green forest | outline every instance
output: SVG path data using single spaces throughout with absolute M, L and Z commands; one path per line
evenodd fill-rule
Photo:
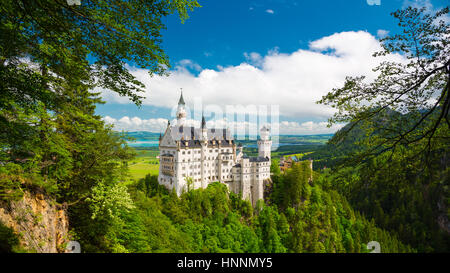
M 408 245 L 404 244 L 394 235 L 378 227 L 373 220 L 369 221 L 359 213 L 354 211 L 344 197 L 334 190 L 324 190 L 325 179 L 316 178 L 310 180 L 311 172 L 308 161 L 295 165 L 286 175 L 279 172 L 274 175 L 274 186 L 266 204 L 262 201 L 254 208 L 239 196 L 229 192 L 226 186 L 218 182 L 210 184 L 206 189 L 190 190 L 179 197 L 173 192 L 168 192 L 166 188 L 158 184 L 157 177 L 150 175 L 128 186 L 129 199 L 122 204 L 117 200 L 109 206 L 118 209 L 111 214 L 99 213 L 96 221 L 84 220 L 87 225 L 76 225 L 80 242 L 88 252 L 175 252 L 253 253 L 264 252 L 270 253 L 300 252 L 330 253 L 369 252 L 366 245 L 370 241 L 380 241 L 382 251 L 387 253 L 410 252 L 418 251 Z M 103 222 L 108 225 L 99 226 L 98 221 Z M 278 166 L 273 164 L 272 169 L 278 170 Z
M 129 165 L 136 161 L 137 151 L 127 145 L 128 136 L 124 133 L 117 133 L 95 113 L 96 105 L 104 102 L 94 88 L 105 88 L 128 98 L 138 106 L 143 102 L 140 93 L 146 87 L 127 70 L 126 62 L 133 62 L 136 66 L 149 69 L 151 74 L 164 75 L 170 66 L 168 57 L 161 48 L 163 17 L 176 13 L 183 22 L 189 18 L 188 13 L 201 6 L 194 0 L 123 1 L 97 1 L 72 7 L 64 1 L 29 1 L 5 0 L 0 5 L 0 206 L 8 208 L 9 204 L 22 199 L 25 193 L 43 193 L 68 211 L 70 240 L 79 241 L 83 252 L 118 253 L 152 252 L 323 253 L 362 253 L 372 251 L 366 247 L 370 241 L 379 241 L 383 253 L 450 252 L 450 196 L 449 191 L 450 121 L 450 40 L 450 25 L 437 19 L 450 11 L 448 7 L 431 14 L 422 9 L 409 7 L 391 14 L 405 31 L 382 39 L 384 51 L 377 54 L 401 53 L 410 63 L 383 63 L 378 67 L 379 77 L 368 83 L 363 77 L 348 77 L 342 87 L 332 90 L 318 102 L 336 108 L 337 112 L 330 120 L 330 124 L 341 123 L 347 124 L 325 144 L 308 147 L 308 157 L 314 160 L 314 170 L 309 169 L 309 161 L 298 162 L 286 172 L 280 172 L 277 159 L 271 162 L 271 183 L 265 187 L 265 198 L 254 207 L 219 182 L 212 183 L 207 188 L 190 190 L 179 196 L 158 184 L 157 175 L 150 173 L 140 179 L 130 180 Z M 0 221 L 0 252 L 37 252 L 21 246 L 22 236 Z M 434 94 L 437 100 L 433 105 L 426 104 Z M 289 151 L 278 151 L 282 155 Z

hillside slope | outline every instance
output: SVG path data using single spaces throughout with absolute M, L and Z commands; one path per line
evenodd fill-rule
M 48 253 L 65 252 L 65 246 L 68 241 L 69 228 L 69 224 L 67 212 L 62 206 L 56 204 L 55 201 L 42 193 L 37 193 L 26 191 L 21 199 L 14 201 L 0 201 L 0 225 L 2 225 L 2 230 L 9 230 L 13 232 L 9 237 L 13 239 L 16 236 L 15 244 L 18 242 L 17 246 L 11 244 L 9 247 L 19 247 L 22 251 L 42 253 Z M 12 251 L 7 246 L 2 245 L 2 251 Z

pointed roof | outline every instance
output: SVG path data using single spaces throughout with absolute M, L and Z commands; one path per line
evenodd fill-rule
M 204 117 L 202 114 L 202 120 L 201 127 L 202 129 L 206 128 L 206 122 Z
M 178 105 L 185 105 L 184 98 L 183 97 L 182 90 L 181 93 L 179 100 Z

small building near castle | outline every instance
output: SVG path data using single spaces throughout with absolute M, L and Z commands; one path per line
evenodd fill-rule
M 265 126 L 260 129 L 260 136 L 257 142 L 258 148 L 258 157 L 249 157 L 243 154 L 243 146 L 237 144 L 228 129 L 207 128 L 205 120 L 203 116 L 200 128 L 185 126 L 186 116 L 185 102 L 181 93 L 176 113 L 177 121 L 175 125 L 168 124 L 164 134 L 159 138 L 160 164 L 158 182 L 170 190 L 174 189 L 178 195 L 188 190 L 188 183 L 190 189 L 205 188 L 212 182 L 218 182 L 226 184 L 229 190 L 237 194 L 242 194 L 242 198 L 250 201 L 254 207 L 257 201 L 264 198 L 264 184 L 270 180 L 271 150 L 270 130 Z

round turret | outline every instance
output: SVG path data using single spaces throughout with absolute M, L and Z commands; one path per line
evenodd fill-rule
M 271 148 L 272 142 L 270 139 L 270 130 L 265 126 L 263 126 L 260 131 L 260 138 L 257 142 L 258 146 L 258 156 L 260 157 L 269 158 L 270 160 L 271 156 Z
M 270 130 L 265 126 L 263 126 L 260 130 L 260 136 L 261 140 L 269 140 L 270 134 Z

